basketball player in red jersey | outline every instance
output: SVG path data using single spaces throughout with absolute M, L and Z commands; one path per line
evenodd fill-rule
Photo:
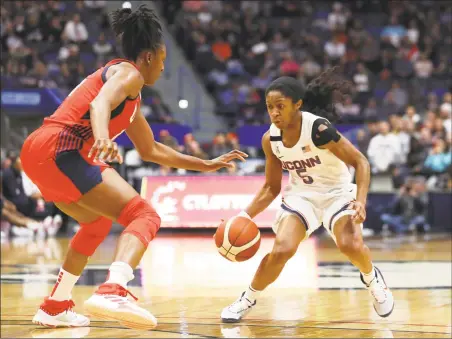
M 144 160 L 171 167 L 199 171 L 213 171 L 234 165 L 229 161 L 238 159 L 243 161 L 247 155 L 239 151 L 233 151 L 218 158 L 206 161 L 179 153 L 155 141 L 151 130 L 140 110 L 140 92 L 143 86 L 154 84 L 163 70 L 166 54 L 161 27 L 155 14 L 146 7 L 142 6 L 133 12 L 129 8 L 113 12 L 112 25 L 116 34 L 121 37 L 123 52 L 126 58 L 113 60 L 81 82 L 69 95 L 53 115 L 45 120 L 42 126 L 28 137 L 23 146 L 21 157 L 25 172 L 39 188 L 46 200 L 54 202 L 63 211 L 79 222 L 81 227 L 72 240 L 57 281 L 49 297 L 45 299 L 33 319 L 34 323 L 51 327 L 62 326 L 75 327 L 89 325 L 89 318 L 72 311 L 74 304 L 71 298 L 71 293 L 89 258 L 108 234 L 114 220 L 126 227 L 118 241 L 114 261 L 110 267 L 107 279 L 85 303 L 84 307 L 89 314 L 109 320 L 115 320 L 130 328 L 151 329 L 158 323 L 153 315 L 128 298 L 127 284 L 134 278 L 133 270 L 139 263 L 149 243 L 155 236 L 162 222 L 156 212 L 107 162 L 122 161 L 114 138 L 125 130 Z

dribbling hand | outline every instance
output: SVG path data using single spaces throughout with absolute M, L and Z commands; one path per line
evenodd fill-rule
M 357 224 L 361 224 L 365 221 L 366 217 L 366 213 L 365 206 L 364 204 L 360 202 L 355 200 L 348 206 L 348 209 L 351 209 L 355 211 L 355 213 L 352 217 L 352 219 L 353 223 Z
M 240 160 L 244 162 L 245 160 L 248 156 L 247 154 L 238 150 L 233 150 L 214 159 L 206 161 L 207 167 L 205 171 L 208 172 L 214 171 L 218 170 L 222 168 L 234 168 L 235 164 L 230 161 L 236 160 Z
M 118 147 L 116 143 L 110 139 L 97 139 L 93 145 L 88 155 L 88 158 L 92 158 L 93 160 L 97 160 L 105 162 L 115 162 L 122 163 L 123 161 L 122 157 L 119 153 Z

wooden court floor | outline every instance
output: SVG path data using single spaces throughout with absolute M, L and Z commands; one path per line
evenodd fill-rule
M 93 319 L 90 328 L 48 330 L 32 325 L 31 319 L 43 297 L 49 294 L 68 244 L 69 239 L 53 239 L 27 242 L 16 240 L 3 243 L 1 249 L 1 337 L 18 338 L 108 338 L 247 338 L 259 337 L 398 338 L 451 338 L 451 234 L 382 238 L 371 238 L 366 241 L 372 251 L 375 263 L 382 271 L 395 296 L 396 302 L 393 314 L 384 320 L 375 314 L 370 299 L 362 286 L 357 272 L 336 249 L 330 239 L 321 237 L 309 239 L 301 245 L 296 255 L 288 264 L 277 282 L 262 294 L 256 307 L 241 324 L 222 324 L 219 318 L 222 308 L 234 301 L 249 283 L 260 260 L 272 246 L 273 236 L 264 237 L 261 248 L 255 258 L 243 263 L 230 263 L 217 254 L 211 235 L 161 234 L 151 245 L 137 270 L 130 289 L 139 298 L 139 302 L 159 319 L 159 327 L 153 331 L 139 331 L 126 329 L 115 323 Z M 83 301 L 89 297 L 95 286 L 103 281 L 112 258 L 116 239 L 113 235 L 97 250 L 73 294 L 77 312 L 83 312 Z

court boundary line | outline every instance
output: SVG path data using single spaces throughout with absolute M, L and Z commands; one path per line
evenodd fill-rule
M 128 330 L 135 331 L 150 332 L 169 333 L 183 335 L 187 335 L 200 338 L 217 338 L 219 337 L 209 335 L 178 331 L 164 330 L 157 329 L 147 330 L 141 330 L 133 329 L 125 327 L 117 326 L 108 326 L 94 325 L 90 325 L 89 328 L 108 329 L 113 329 Z M 50 330 L 54 330 L 56 331 L 63 328 L 51 329 L 53 328 L 40 327 L 30 322 L 31 323 L 25 322 L 27 323 L 7 324 L 0 324 L 1 327 L 6 326 L 19 326 L 36 327 L 33 329 L 39 331 Z M 23 319 L 16 321 L 24 321 Z
M 407 330 L 379 329 L 359 328 L 334 327 L 320 326 L 308 326 L 286 325 L 274 325 L 239 323 L 234 324 L 214 323 L 186 323 L 187 325 L 210 326 L 214 325 L 216 326 L 221 325 L 233 327 L 244 326 L 258 327 L 269 328 L 282 328 L 286 329 L 290 328 L 311 329 L 343 330 L 364 331 L 381 331 L 388 330 L 392 332 L 411 333 L 434 334 L 452 334 L 449 332 L 417 331 Z M 26 323 L 10 324 L 0 324 L 0 326 L 37 326 L 32 323 L 22 319 L 18 320 L 11 320 L 14 321 L 26 321 Z M 88 327 L 95 328 L 102 328 L 106 329 L 111 328 L 133 330 L 128 328 L 117 326 L 103 326 L 95 325 Z M 171 333 L 184 334 L 184 332 L 154 329 L 150 331 Z M 186 332 L 185 334 L 203 337 L 208 338 L 218 338 L 215 336 L 193 334 Z M 181 325 L 178 323 L 169 323 L 161 322 L 158 324 L 165 325 Z M 102 320 L 97 322 L 102 323 Z
M 321 321 L 322 320 L 311 321 L 309 319 L 308 321 L 313 323 L 338 324 L 362 324 L 385 325 L 388 323 L 382 322 L 363 321 L 355 320 Z M 392 322 L 391 325 L 406 326 L 433 327 L 441 327 L 452 328 L 452 326 L 448 325 L 430 324 L 422 324 L 404 323 L 400 323 Z M 218 320 L 218 317 L 184 317 L 184 319 L 189 319 L 198 320 L 202 319 L 209 320 Z M 260 321 L 262 322 L 275 321 L 271 319 L 255 318 L 248 318 L 247 321 Z M 156 318 L 161 319 L 180 319 L 180 317 L 170 316 L 164 316 L 155 314 Z M 29 317 L 31 318 L 35 315 L 2 315 L 8 317 Z M 0 322 L 5 321 L 19 321 L 21 320 L 26 321 L 23 319 L 2 319 L 1 317 Z M 107 321 L 97 321 L 95 320 L 91 322 L 109 322 Z M 280 320 L 283 321 L 291 321 L 289 320 Z M 165 323 L 168 324 L 176 324 L 174 323 Z M 226 324 L 232 324 L 230 323 L 223 323 Z M 288 326 L 294 326 L 293 324 Z M 114 323 L 113 321 L 110 322 Z

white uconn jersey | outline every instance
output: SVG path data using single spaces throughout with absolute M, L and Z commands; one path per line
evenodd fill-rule
M 351 175 L 345 163 L 338 158 L 327 149 L 321 149 L 316 146 L 312 139 L 312 130 L 314 121 L 321 118 L 308 112 L 302 112 L 302 125 L 300 138 L 294 147 L 288 148 L 283 145 L 281 131 L 273 123 L 269 129 L 272 150 L 276 157 L 280 159 L 284 170 L 288 170 L 290 174 L 290 182 L 284 190 L 284 195 L 298 193 L 309 196 L 312 193 L 326 193 L 350 187 L 352 179 Z

